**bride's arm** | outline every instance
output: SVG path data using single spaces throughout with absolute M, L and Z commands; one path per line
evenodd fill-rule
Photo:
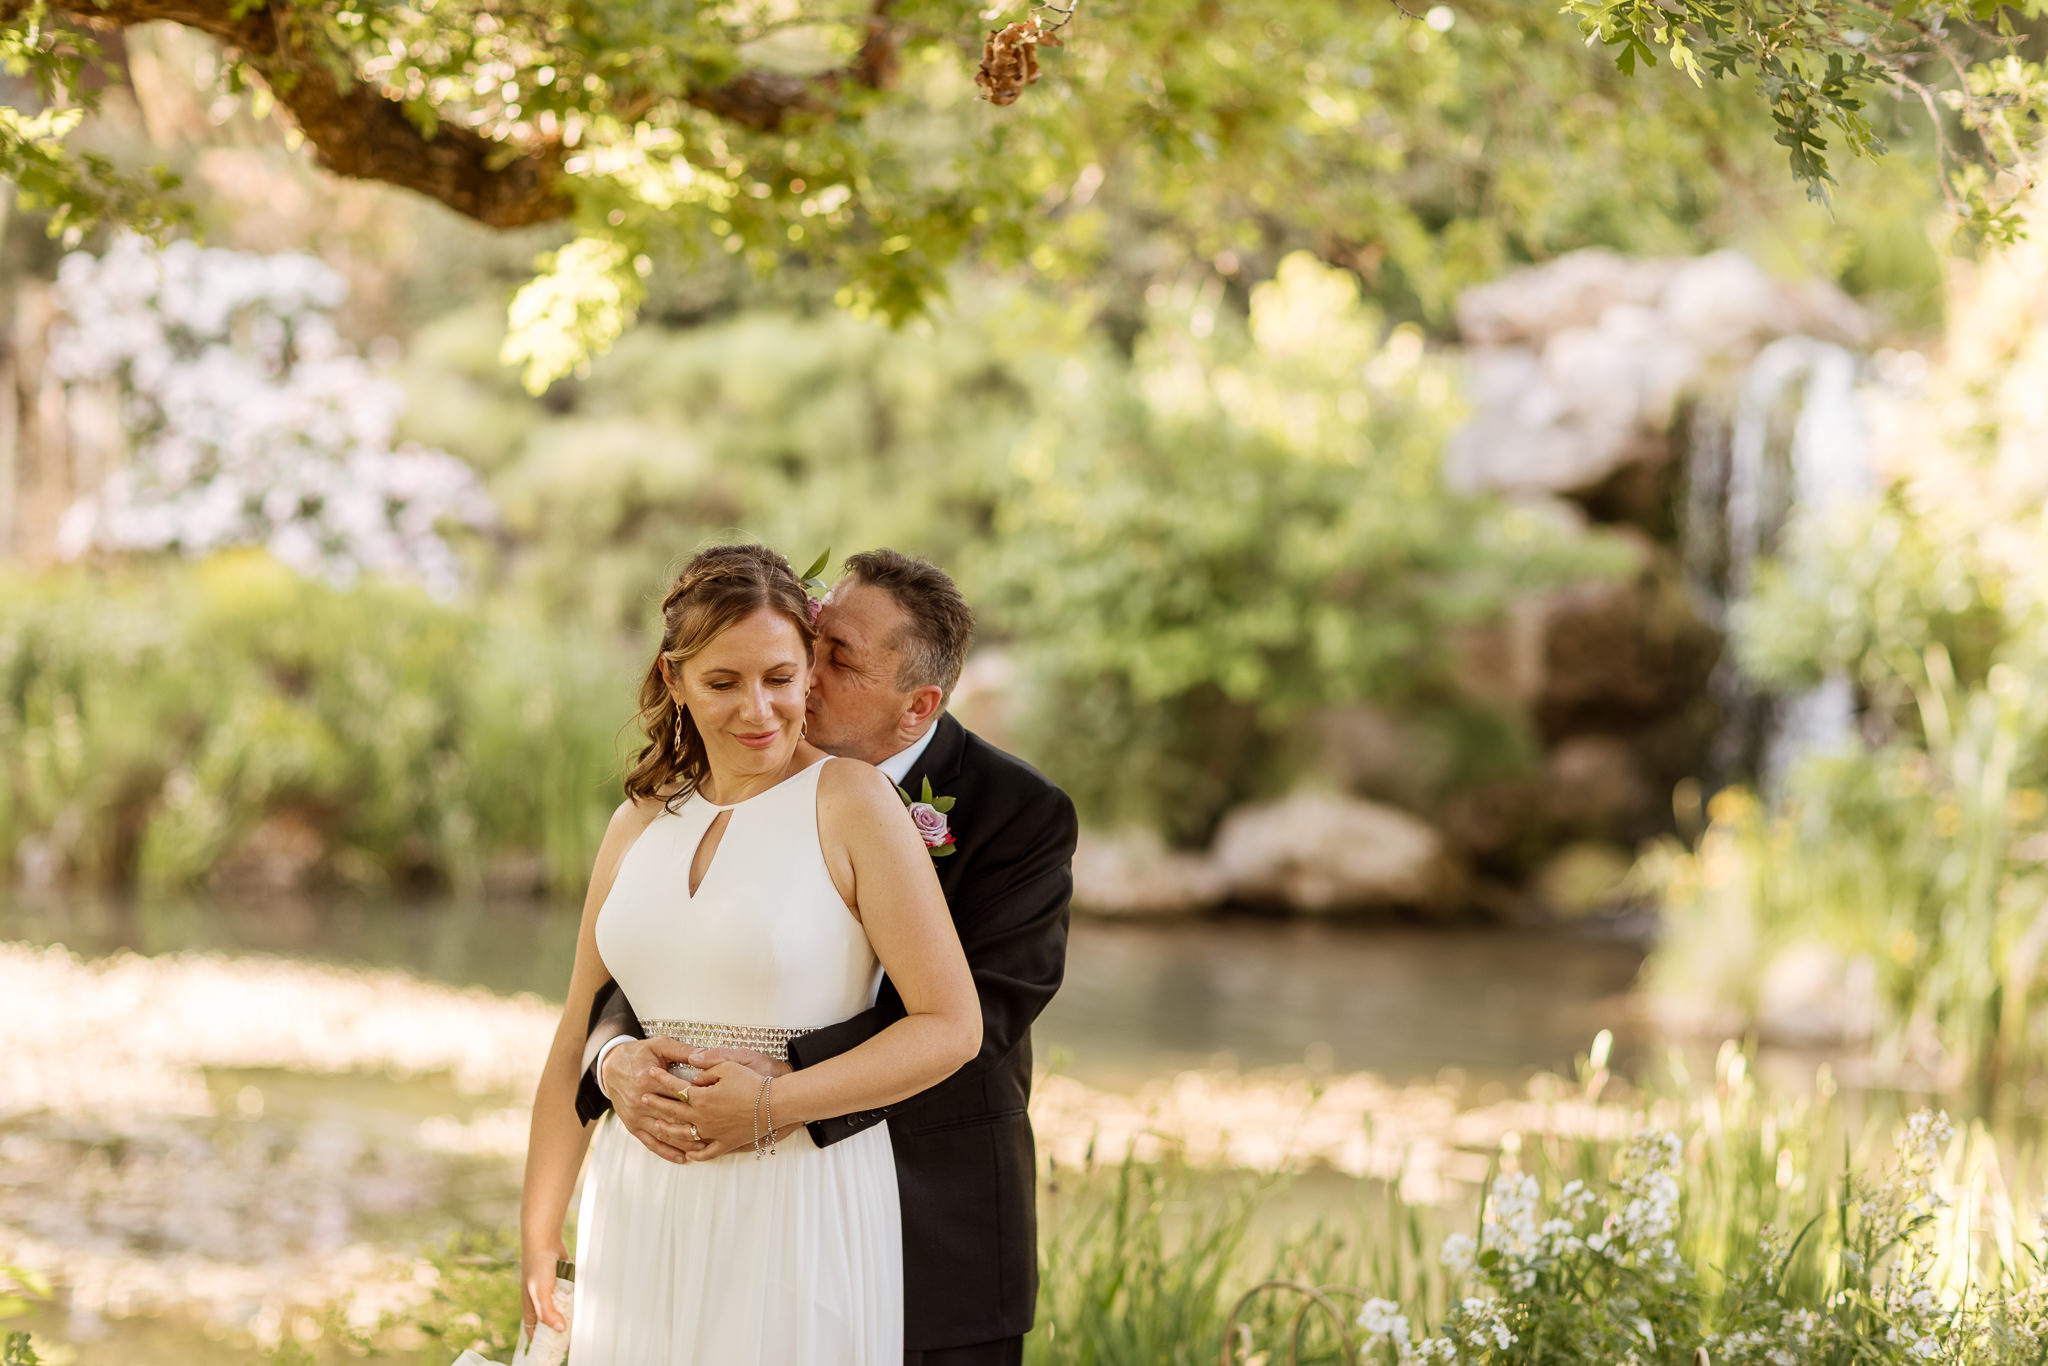
M 819 827 L 827 862 L 905 1006 L 906 1015 L 854 1050 L 775 1080 L 768 1096 L 777 1128 L 892 1104 L 939 1083 L 978 1053 L 983 1022 L 978 998 L 928 852 L 888 778 L 866 764 L 831 760 L 820 778 Z
M 596 992 L 610 977 L 595 944 L 595 922 L 625 853 L 660 808 L 628 801 L 615 811 L 598 852 L 583 909 L 567 997 L 534 1097 L 521 1203 L 522 1280 L 525 1322 L 531 1327 L 537 1313 L 556 1328 L 565 1328 L 553 1306 L 554 1258 L 564 1250 L 563 1227 L 576 1178 L 591 1134 L 576 1113 L 575 1100 L 587 1020 Z

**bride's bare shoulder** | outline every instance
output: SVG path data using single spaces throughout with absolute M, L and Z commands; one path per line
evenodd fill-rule
M 601 842 L 599 860 L 615 863 L 654 819 L 665 809 L 666 803 L 660 796 L 647 797 L 628 797 L 615 808 Z
M 824 762 L 819 781 L 819 799 L 822 809 L 836 815 L 857 820 L 885 813 L 900 812 L 902 804 L 894 783 L 875 766 L 859 760 L 835 757 Z

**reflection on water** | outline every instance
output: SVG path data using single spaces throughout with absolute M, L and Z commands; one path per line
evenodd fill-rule
M 1643 1046 L 1627 994 L 1643 956 L 1635 946 L 1575 936 L 1485 929 L 1365 928 L 1330 923 L 1251 920 L 1132 924 L 1080 920 L 1073 927 L 1066 982 L 1035 1031 L 1038 1061 L 1099 1086 L 1129 1089 L 1164 1073 L 1225 1062 L 1247 1069 L 1301 1063 L 1306 1056 L 1339 1071 L 1370 1070 L 1393 1082 L 1426 1080 L 1451 1067 L 1476 1080 L 1508 1079 L 1536 1069 L 1565 1071 L 1601 1027 L 1617 1032 L 1617 1070 L 1628 1071 Z M 149 956 L 186 949 L 269 953 L 342 964 L 406 969 L 428 980 L 559 1000 L 575 947 L 574 911 L 526 903 L 354 901 L 161 901 L 138 904 L 76 899 L 0 906 L 0 939 L 63 944 L 88 957 L 126 948 Z
M 1371 1071 L 1394 1083 L 1427 1080 L 1452 1067 L 1476 1079 L 1501 1079 L 1536 1069 L 1567 1071 L 1601 1027 L 1630 1039 L 1628 990 L 1642 961 L 1642 951 L 1626 944 L 1517 931 L 1359 928 L 1330 924 L 1241 920 L 1164 926 L 1079 921 L 1074 928 L 1066 983 L 1037 1029 L 1041 1060 L 1098 1085 L 1124 1088 L 1164 1073 L 1226 1061 L 1248 1069 L 1316 1060 L 1323 1069 Z

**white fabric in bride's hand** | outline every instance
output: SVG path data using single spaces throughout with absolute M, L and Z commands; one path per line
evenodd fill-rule
M 528 1341 L 523 1327 L 509 1366 L 562 1366 L 566 1359 L 569 1342 L 569 1334 L 554 1329 L 543 1321 L 536 1323 L 532 1341 Z M 558 1276 L 553 1293 L 554 1307 L 566 1322 L 573 1323 L 574 1282 Z M 455 1360 L 452 1366 L 500 1366 L 472 1350 L 467 1350 Z
M 709 1162 L 671 1163 L 648 1150 L 609 1113 L 598 1125 L 585 1171 L 576 1237 L 577 1307 L 570 1356 L 574 1366 L 901 1366 L 903 1289 L 899 1198 L 887 1125 L 877 1125 L 820 1150 L 800 1128 L 763 1160 L 747 1150 Z M 833 885 L 819 843 L 816 815 L 818 779 L 828 759 L 729 809 L 693 797 L 676 812 L 657 814 L 625 856 L 594 927 L 599 953 L 641 1019 L 799 1031 L 838 1023 L 872 1006 L 881 970 L 864 932 Z M 687 891 L 692 861 L 715 818 L 727 809 L 732 814 L 694 896 Z

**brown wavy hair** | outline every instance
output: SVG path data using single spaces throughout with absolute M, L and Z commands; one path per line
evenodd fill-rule
M 763 545 L 714 546 L 696 553 L 671 583 L 662 601 L 662 642 L 640 688 L 638 722 L 648 738 L 623 784 L 630 799 L 660 798 L 672 811 L 697 789 L 709 770 L 706 748 L 687 709 L 678 707 L 661 673 L 665 659 L 673 675 L 721 633 L 763 608 L 779 612 L 795 626 L 808 651 L 815 639 L 806 593 L 787 560 Z M 677 744 L 677 718 L 681 716 L 681 744 Z

